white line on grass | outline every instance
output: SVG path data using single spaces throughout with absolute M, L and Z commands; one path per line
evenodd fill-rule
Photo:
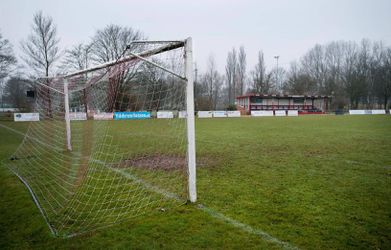
M 260 236 L 263 240 L 276 244 L 280 246 L 284 249 L 300 249 L 288 243 L 278 239 L 263 231 L 259 229 L 254 228 L 249 225 L 242 223 L 224 215 L 224 214 L 218 212 L 201 204 L 198 204 L 198 208 L 203 211 L 210 215 L 212 217 L 225 222 L 248 233 L 254 234 Z
M 167 198 L 173 199 L 179 201 L 184 200 L 180 198 L 180 197 L 173 193 L 164 190 L 160 188 L 150 184 L 147 182 L 121 169 L 113 168 L 109 166 L 103 161 L 96 159 L 91 158 L 91 161 L 99 164 L 113 171 L 122 175 L 126 178 L 131 180 L 139 184 L 141 184 L 146 188 L 152 191 L 160 194 L 166 197 Z
M 229 224 L 246 232 L 260 236 L 264 240 L 276 244 L 280 246 L 284 249 L 299 249 L 286 242 L 280 240 L 261 230 L 253 228 L 249 225 L 242 223 L 224 215 L 224 214 L 218 212 L 210 208 L 205 206 L 202 204 L 198 204 L 196 207 L 202 211 L 205 212 L 212 217 L 219 220 Z M 123 170 L 109 167 L 107 167 L 105 162 L 96 159 L 92 159 L 93 162 L 103 165 L 109 169 L 118 173 L 122 174 L 124 177 L 143 185 L 148 189 L 152 191 L 156 192 L 168 198 L 180 201 L 183 200 L 175 194 L 166 191 L 150 184 L 141 179 L 140 179 L 129 173 Z
M 231 225 L 248 233 L 254 234 L 260 236 L 264 240 L 276 244 L 280 246 L 284 249 L 300 249 L 284 241 L 278 239 L 263 231 L 259 229 L 256 229 L 248 225 L 235 220 L 227 216 L 201 204 L 198 204 L 196 207 L 202 211 L 206 212 L 210 216 Z M 122 175 L 126 178 L 141 184 L 145 186 L 146 188 L 158 193 L 168 198 L 179 201 L 183 200 L 180 197 L 173 193 L 168 192 L 152 185 L 128 173 L 123 170 L 107 167 L 105 162 L 97 159 L 91 159 L 91 161 L 105 166 L 109 169 Z M 21 132 L 7 126 L 0 124 L 0 126 L 20 135 L 25 137 L 25 134 Z M 48 222 L 47 223 L 53 234 L 53 230 Z M 35 200 L 34 194 L 30 192 L 34 199 Z M 30 191 L 29 186 L 25 184 Z M 45 215 L 43 216 L 45 220 L 46 221 Z M 38 206 L 39 210 L 40 208 L 39 204 Z M 18 175 L 14 172 L 18 177 Z

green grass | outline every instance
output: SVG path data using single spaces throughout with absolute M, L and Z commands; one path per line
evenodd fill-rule
M 267 233 L 298 248 L 311 249 L 391 249 L 391 116 L 313 116 L 276 118 L 204 119 L 197 120 L 197 157 L 208 161 L 197 169 L 199 203 L 230 218 Z M 128 220 L 123 223 L 68 239 L 52 237 L 44 221 L 23 184 L 5 167 L 0 167 L 0 248 L 140 248 L 191 249 L 204 248 L 237 249 L 252 248 L 269 249 L 282 247 L 257 235 L 249 233 L 224 221 L 211 216 L 193 205 L 184 205 L 163 211 L 156 211 Z M 0 161 L 10 156 L 21 142 L 22 137 L 0 127 Z M 131 126 L 126 122 L 113 122 L 111 128 L 114 134 L 124 134 L 132 132 Z M 20 131 L 26 131 L 27 123 L 1 122 Z M 124 138 L 120 144 L 136 151 L 141 149 L 132 147 Z M 134 141 L 142 143 L 142 135 Z M 157 135 L 164 126 L 157 126 Z M 149 144 L 144 142 L 146 148 L 153 148 Z

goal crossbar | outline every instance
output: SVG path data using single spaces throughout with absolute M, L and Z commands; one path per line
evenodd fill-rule
M 128 62 L 137 59 L 142 59 L 146 60 L 145 57 L 147 57 L 159 54 L 167 51 L 176 49 L 184 46 L 186 42 L 182 41 L 177 41 L 173 42 L 169 42 L 171 43 L 169 44 L 137 54 L 131 53 L 131 55 L 122 58 L 117 60 L 113 60 L 106 63 L 101 64 L 87 69 L 77 71 L 63 76 L 65 78 L 69 78 L 80 75 L 92 72 L 99 70 L 116 65 L 117 64 Z M 138 43 L 141 41 L 135 41 L 137 42 L 132 42 L 134 43 Z M 166 71 L 168 70 L 166 69 L 162 69 Z M 183 75 L 179 77 L 183 78 Z M 174 73 L 172 72 L 170 71 L 170 73 Z M 162 68 L 161 65 L 160 68 Z

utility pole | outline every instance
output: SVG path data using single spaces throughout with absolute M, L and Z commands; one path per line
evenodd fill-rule
M 196 62 L 194 62 L 194 77 L 195 75 L 194 80 L 194 93 L 195 99 L 194 97 L 195 110 L 198 110 L 198 107 L 197 98 L 196 98 L 198 95 L 197 82 L 198 84 L 198 70 Z
M 279 55 L 275 55 L 274 57 L 276 60 L 276 87 L 279 91 L 280 87 L 279 85 L 278 70 L 278 65 Z

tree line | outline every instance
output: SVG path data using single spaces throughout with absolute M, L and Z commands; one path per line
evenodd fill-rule
M 246 52 L 244 46 L 240 46 L 238 50 L 234 48 L 227 53 L 225 68 L 225 72 L 218 72 L 215 57 L 211 56 L 207 59 L 206 70 L 202 72 L 195 71 L 195 106 L 197 110 L 235 109 L 235 101 L 237 96 L 250 93 L 263 94 L 326 95 L 332 96 L 332 108 L 336 109 L 359 108 L 374 108 L 381 107 L 389 110 L 391 91 L 391 48 L 381 42 L 364 39 L 359 43 L 352 41 L 335 41 L 322 45 L 318 44 L 311 48 L 299 59 L 291 63 L 287 69 L 280 67 L 266 68 L 263 50 L 258 52 L 256 65 L 248 69 Z M 85 44 L 79 43 L 68 49 L 62 50 L 59 45 L 60 40 L 53 20 L 50 16 L 46 16 L 41 12 L 37 12 L 34 16 L 30 34 L 20 44 L 23 54 L 20 58 L 24 68 L 14 54 L 12 44 L 0 34 L 0 78 L 2 103 L 6 102 L 16 107 L 27 106 L 24 89 L 31 85 L 31 75 L 42 77 L 54 75 L 87 68 L 93 65 L 118 59 L 129 44 L 134 40 L 142 40 L 147 38 L 141 31 L 116 25 L 109 25 L 96 31 L 90 42 Z M 125 81 L 128 74 L 124 74 L 122 79 L 117 79 L 119 83 Z M 27 75 L 22 73 L 27 68 L 31 74 Z
M 294 94 L 307 94 L 330 95 L 334 97 L 334 104 L 336 108 L 342 108 L 346 106 L 354 108 L 372 108 L 381 106 L 385 109 L 389 108 L 391 92 L 391 48 L 386 46 L 381 42 L 374 42 L 364 39 L 359 43 L 353 42 L 339 41 L 331 42 L 325 45 L 316 45 L 311 49 L 297 62 L 292 63 L 289 70 L 286 75 L 286 79 L 283 91 Z
M 59 45 L 60 41 L 57 31 L 56 25 L 51 17 L 45 15 L 40 11 L 34 15 L 30 33 L 25 40 L 21 41 L 20 46 L 22 51 L 21 62 L 15 57 L 12 46 L 8 40 L 3 38 L 0 33 L 0 86 L 2 90 L 1 96 L 2 104 L 6 103 L 14 107 L 27 109 L 31 108 L 31 104 L 26 97 L 26 89 L 34 88 L 31 79 L 56 76 L 77 70 L 85 69 L 93 65 L 115 60 L 121 57 L 127 47 L 132 41 L 146 39 L 146 36 L 140 31 L 128 27 L 124 27 L 116 25 L 108 25 L 102 29 L 97 30 L 90 42 L 85 44 L 81 43 L 77 44 L 66 50 L 61 50 Z M 118 83 L 125 81 L 125 78 L 129 76 L 128 71 L 116 79 L 113 88 L 115 89 L 120 87 Z
M 381 42 L 372 42 L 364 38 L 360 43 L 349 41 L 334 41 L 324 45 L 316 45 L 310 49 L 298 60 L 291 63 L 288 69 L 277 67 L 266 69 L 263 51 L 258 52 L 256 65 L 247 73 L 246 68 L 246 55 L 243 45 L 238 52 L 234 48 L 228 52 L 225 69 L 225 74 L 217 72 L 213 57 L 209 57 L 206 72 L 199 77 L 196 83 L 196 99 L 199 109 L 204 109 L 229 108 L 234 108 L 235 97 L 244 93 L 263 94 L 298 95 L 326 95 L 332 97 L 332 109 L 362 108 L 390 108 L 391 86 L 391 47 L 387 47 Z

